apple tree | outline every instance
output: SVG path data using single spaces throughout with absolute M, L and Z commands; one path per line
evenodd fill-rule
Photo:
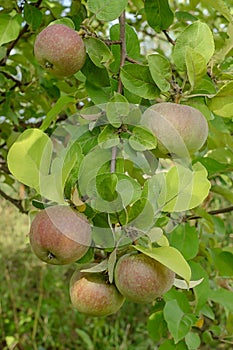
M 70 283 L 70 299 L 75 308 L 87 315 L 102 317 L 116 313 L 126 300 L 152 305 L 147 325 L 148 332 L 158 349 L 226 349 L 233 344 L 232 334 L 233 330 L 233 253 L 231 221 L 233 208 L 232 183 L 233 155 L 232 125 L 233 109 L 233 58 L 233 18 L 231 12 L 232 0 L 197 0 L 181 1 L 169 0 L 56 1 L 50 0 L 2 0 L 0 4 L 0 154 L 1 196 L 15 205 L 22 214 L 27 214 L 31 222 L 30 241 L 34 253 L 42 260 L 52 264 L 74 264 L 76 269 Z

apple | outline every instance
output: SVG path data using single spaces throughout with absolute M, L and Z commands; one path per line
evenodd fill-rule
M 124 302 L 125 298 L 121 295 L 117 289 L 114 284 L 110 284 L 103 273 L 97 273 L 81 272 L 78 269 L 73 275 L 70 282 L 70 297 L 72 305 L 81 313 L 85 314 L 89 316 L 96 316 L 101 317 L 110 315 L 116 313 L 120 309 Z
M 47 263 L 57 265 L 69 264 L 78 260 L 87 252 L 91 244 L 91 228 L 90 224 L 84 215 L 80 213 L 68 206 L 62 205 L 55 205 L 42 210 L 34 218 L 31 225 L 29 235 L 30 242 L 32 249 L 38 258 Z
M 167 102 L 163 102 L 150 106 L 144 113 L 142 119 L 142 123 L 146 125 L 154 134 L 158 140 L 158 148 L 160 152 L 167 154 L 169 153 L 181 157 L 185 157 L 198 151 L 204 144 L 208 135 L 208 124 L 206 119 L 200 111 L 190 106 Z
M 149 303 L 153 301 L 158 297 L 160 297 L 169 290 L 170 290 L 174 282 L 175 273 L 157 261 L 142 253 L 129 253 L 120 257 L 116 264 L 114 276 L 116 286 L 120 293 L 129 300 L 138 303 Z
M 47 72 L 51 73 L 55 76 L 59 77 L 63 77 L 70 76 L 74 74 L 82 68 L 84 64 L 86 55 L 85 48 L 82 38 L 78 34 L 75 30 L 65 25 L 61 24 L 51 24 L 41 31 L 36 38 L 34 46 L 34 53 L 36 58 L 39 63 Z

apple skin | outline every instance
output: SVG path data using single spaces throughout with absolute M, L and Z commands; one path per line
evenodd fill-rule
M 63 265 L 72 263 L 84 256 L 91 244 L 91 228 L 89 223 L 85 216 L 72 209 L 71 207 L 63 205 L 55 205 L 42 210 L 37 214 L 32 222 L 29 234 L 30 243 L 33 251 L 38 258 L 47 263 L 55 265 Z
M 146 125 L 154 134 L 158 140 L 158 147 L 159 151 L 165 154 L 169 153 L 181 157 L 186 157 L 198 151 L 204 144 L 208 136 L 208 124 L 202 113 L 198 110 L 190 106 L 167 102 L 163 102 L 150 106 L 144 113 L 142 119 L 142 123 Z
M 129 253 L 120 257 L 115 268 L 115 284 L 120 293 L 127 298 L 127 299 L 136 303 L 149 303 L 154 301 L 158 297 L 160 297 L 169 290 L 170 290 L 174 282 L 175 273 L 157 261 L 142 253 Z
M 110 315 L 116 313 L 120 309 L 126 299 L 121 295 L 117 289 L 114 284 L 110 284 L 106 279 L 104 275 L 100 273 L 95 273 L 81 272 L 77 269 L 71 278 L 70 285 L 70 297 L 72 305 L 76 308 L 79 312 L 89 316 L 98 317 L 102 317 Z
M 55 76 L 60 77 L 65 77 L 70 76 L 74 74 L 82 68 L 85 62 L 86 54 L 85 47 L 82 39 L 76 31 L 62 24 L 53 24 L 48 26 L 37 35 L 34 45 L 34 53 L 36 58 L 39 63 L 47 72 L 51 73 Z

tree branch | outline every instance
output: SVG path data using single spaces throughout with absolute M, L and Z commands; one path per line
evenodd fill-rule
M 5 199 L 11 203 L 18 208 L 19 211 L 24 214 L 28 214 L 28 211 L 24 209 L 23 205 L 22 204 L 22 200 L 15 199 L 11 197 L 4 192 L 0 189 L 0 195 Z
M 121 49 L 120 66 L 120 68 L 124 66 L 125 61 L 126 57 L 126 42 L 125 25 L 125 12 L 124 10 L 119 18 L 120 28 L 120 33 Z M 119 76 L 118 87 L 118 93 L 122 94 L 123 87 L 122 82 Z
M 233 205 L 228 207 L 227 207 L 214 210 L 207 211 L 207 214 L 212 215 L 216 215 L 221 214 L 228 213 L 233 211 Z M 203 217 L 196 215 L 197 216 L 191 215 L 189 216 L 187 216 L 181 221 L 185 222 L 185 221 L 201 219 Z

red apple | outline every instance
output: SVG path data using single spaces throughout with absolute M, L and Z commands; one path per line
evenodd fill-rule
M 72 263 L 79 259 L 86 253 L 90 246 L 91 242 L 91 228 L 89 223 L 85 216 L 72 209 L 71 207 L 63 205 L 56 205 L 47 208 L 38 213 L 32 222 L 29 235 L 31 247 L 35 254 L 43 261 L 51 264 L 60 265 Z
M 81 69 L 84 64 L 86 55 L 84 44 L 82 39 L 76 31 L 62 24 L 52 24 L 47 27 L 39 33 L 35 41 L 34 48 L 34 53 L 36 58 L 41 66 L 47 71 L 58 77 L 63 77 L 70 76 L 74 74 Z
M 154 301 L 158 297 L 160 297 L 170 289 L 174 283 L 175 273 L 162 264 L 146 255 L 140 253 L 132 254 L 129 253 L 120 257 L 116 265 L 115 272 L 115 283 L 117 288 L 123 296 L 124 296 L 129 300 L 138 303 L 148 303 Z
M 71 301 L 74 307 L 81 313 L 91 316 L 107 316 L 117 312 L 120 309 L 124 302 L 124 298 L 117 289 L 114 284 L 110 284 L 107 280 L 105 275 L 100 273 L 92 273 L 76 271 L 73 275 L 71 279 L 70 286 L 70 295 Z

